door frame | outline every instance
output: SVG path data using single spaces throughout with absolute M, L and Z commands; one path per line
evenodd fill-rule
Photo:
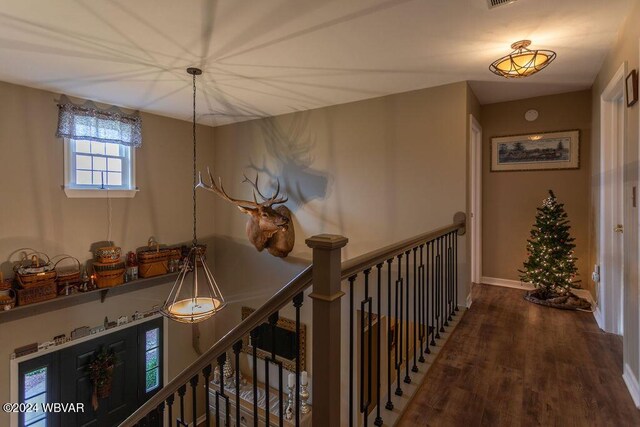
M 72 346 L 130 327 L 135 326 L 135 327 L 155 319 L 163 318 L 162 328 L 163 332 L 162 338 L 163 344 L 162 388 L 166 385 L 169 371 L 169 333 L 168 329 L 169 325 L 167 318 L 158 314 L 137 320 L 133 320 L 124 325 L 113 328 L 83 337 L 76 340 L 69 341 L 63 344 L 51 346 L 43 350 L 23 356 L 11 359 L 10 362 L 10 402 L 19 402 L 19 364 L 54 352 L 62 350 L 68 347 Z M 10 427 L 18 427 L 19 423 L 19 413 L 10 413 L 9 416 Z
M 599 246 L 600 280 L 596 288 L 597 305 L 595 315 L 598 324 L 604 331 L 622 335 L 624 314 L 623 296 L 624 292 L 624 272 L 623 235 L 614 232 L 614 227 L 618 224 L 624 224 L 624 159 L 626 119 L 625 84 L 627 65 L 626 60 L 619 68 L 600 95 L 600 158 L 599 225 L 598 236 Z
M 471 283 L 481 283 L 482 273 L 482 127 L 476 118 L 471 114 L 469 114 L 470 144 L 470 164 L 471 168 L 470 177 L 470 216 L 471 274 Z

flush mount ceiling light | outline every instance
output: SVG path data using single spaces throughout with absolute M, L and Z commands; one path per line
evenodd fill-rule
M 492 72 L 500 76 L 507 78 L 515 78 L 526 77 L 538 72 L 550 64 L 556 57 L 556 53 L 549 50 L 531 50 L 527 48 L 531 44 L 531 40 L 522 40 L 512 44 L 510 48 L 515 49 L 511 53 L 493 62 L 489 67 Z
M 161 310 L 163 315 L 173 320 L 184 323 L 195 323 L 203 321 L 211 317 L 227 305 L 206 262 L 205 256 L 206 246 L 198 245 L 196 231 L 196 105 L 196 76 L 202 74 L 202 70 L 195 68 L 188 68 L 187 73 L 191 75 L 193 80 L 193 126 L 192 130 L 193 138 L 193 235 L 192 245 L 187 256 L 181 260 L 181 270 Z

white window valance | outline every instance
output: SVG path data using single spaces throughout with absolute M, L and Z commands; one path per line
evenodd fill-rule
M 140 113 L 128 114 L 115 107 L 107 109 L 100 109 L 91 100 L 81 105 L 72 103 L 67 96 L 62 95 L 58 104 L 59 114 L 58 126 L 56 136 L 63 138 L 121 144 L 137 148 L 142 145 L 141 120 Z

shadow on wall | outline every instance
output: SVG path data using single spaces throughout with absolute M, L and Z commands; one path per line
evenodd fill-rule
M 241 321 L 240 309 L 242 305 L 258 308 L 301 271 L 310 264 L 310 260 L 297 258 L 290 256 L 286 258 L 274 258 L 265 253 L 257 252 L 254 247 L 246 244 L 245 240 L 226 236 L 209 237 L 203 242 L 216 248 L 215 265 L 212 270 L 219 287 L 224 296 L 228 306 L 216 316 L 216 321 L 215 325 L 217 336 L 221 336 Z
M 315 140 L 305 132 L 308 127 L 308 113 L 293 114 L 289 128 L 285 131 L 275 118 L 267 118 L 259 121 L 264 139 L 265 147 L 271 159 L 262 158 L 262 165 L 258 166 L 252 158 L 248 167 L 258 173 L 265 174 L 273 181 L 279 178 L 289 199 L 288 207 L 294 212 L 312 200 L 326 198 L 329 182 L 328 175 L 310 167 L 313 162 L 311 152 L 315 145 Z M 268 162 L 275 164 L 271 167 L 267 166 Z

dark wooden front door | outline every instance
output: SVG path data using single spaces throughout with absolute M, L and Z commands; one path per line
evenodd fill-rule
M 162 347 L 162 318 L 157 318 L 147 322 L 123 328 L 58 351 L 23 362 L 19 366 L 21 402 L 38 401 L 50 403 L 58 402 L 64 403 L 83 404 L 85 411 L 48 413 L 45 422 L 47 427 L 108 427 L 117 426 L 162 387 Z M 113 350 L 117 359 L 114 367 L 111 391 L 109 396 L 98 400 L 98 408 L 94 410 L 92 404 L 93 386 L 88 374 L 88 365 L 101 349 Z M 36 418 L 20 416 L 20 426 L 40 426 Z
M 138 374 L 138 347 L 137 342 L 138 336 L 136 328 L 131 327 L 65 349 L 60 352 L 61 391 L 60 396 L 62 402 L 73 402 L 84 403 L 85 412 L 76 413 L 64 413 L 61 417 L 61 425 L 72 427 L 87 427 L 91 426 L 100 427 L 108 427 L 116 425 L 134 411 L 137 406 Z M 87 367 L 95 354 L 103 349 L 113 350 L 116 356 L 111 393 L 109 397 L 98 400 L 98 408 L 94 411 L 92 404 L 93 387 L 88 375 Z

